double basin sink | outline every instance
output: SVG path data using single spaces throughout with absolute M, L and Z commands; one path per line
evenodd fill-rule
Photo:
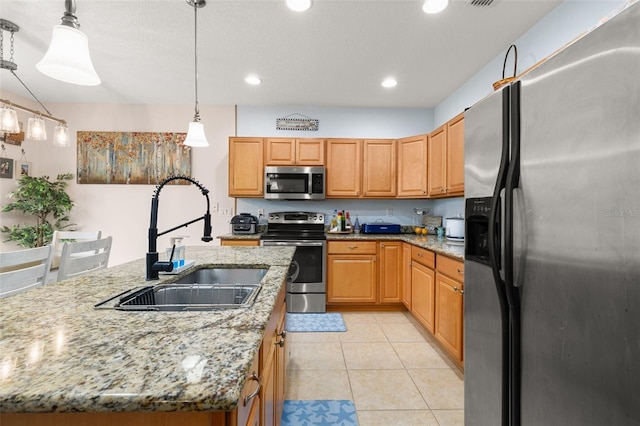
M 185 275 L 174 282 L 135 288 L 110 298 L 98 304 L 96 308 L 107 307 L 103 304 L 118 298 L 117 304 L 109 307 L 117 310 L 138 311 L 182 311 L 195 310 L 202 311 L 248 307 L 252 305 L 261 287 L 260 283 L 267 272 L 268 268 L 202 268 Z

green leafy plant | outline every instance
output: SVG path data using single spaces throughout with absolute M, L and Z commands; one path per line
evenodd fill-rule
M 18 188 L 8 195 L 14 200 L 2 208 L 2 212 L 18 211 L 35 218 L 35 225 L 31 224 L 15 225 L 11 227 L 3 226 L 0 232 L 8 234 L 8 241 L 15 241 L 21 246 L 30 248 L 43 246 L 51 242 L 53 231 L 67 228 L 74 224 L 69 224 L 69 214 L 74 204 L 65 190 L 67 186 L 67 181 L 73 178 L 73 174 L 59 174 L 55 182 L 50 181 L 48 176 L 34 177 L 23 175 L 18 182 Z M 53 221 L 49 222 L 51 216 Z

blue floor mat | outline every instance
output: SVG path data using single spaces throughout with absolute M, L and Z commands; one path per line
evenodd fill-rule
M 346 326 L 340 313 L 320 313 L 316 314 L 310 313 L 287 313 L 286 322 L 286 329 L 290 332 L 342 332 L 346 331 Z
M 358 426 L 357 416 L 354 404 L 348 400 L 285 400 L 283 409 L 281 426 Z

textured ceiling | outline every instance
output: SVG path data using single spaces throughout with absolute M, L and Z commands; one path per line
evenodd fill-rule
M 209 0 L 206 6 L 198 11 L 199 103 L 214 105 L 292 105 L 402 107 L 434 107 L 491 60 L 506 51 L 508 46 L 562 1 L 558 0 L 496 0 L 488 7 L 471 6 L 467 0 L 451 0 L 449 8 L 439 15 L 427 15 L 421 11 L 422 2 L 405 0 L 315 0 L 311 9 L 303 13 L 291 12 L 282 0 Z M 64 10 L 64 0 L 0 0 L 0 16 L 21 26 L 15 37 L 14 61 L 18 64 L 17 74 L 43 102 L 79 102 L 169 104 L 188 104 L 194 101 L 194 12 L 183 0 L 77 0 L 77 14 L 82 29 L 88 36 L 94 65 L 104 84 L 96 87 L 76 86 L 54 80 L 39 73 L 34 67 L 48 47 L 53 25 L 59 24 Z M 8 71 L 2 70 L 0 80 L 3 89 L 25 97 L 30 95 Z M 250 72 L 264 80 L 261 86 L 248 86 L 243 79 Z M 387 76 L 396 77 L 398 85 L 389 91 L 379 84 Z M 5 32 L 5 59 L 8 59 L 8 36 Z

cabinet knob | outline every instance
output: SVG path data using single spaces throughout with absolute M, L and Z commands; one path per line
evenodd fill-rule
M 351 245 L 353 246 L 348 246 L 349 249 L 356 249 L 359 247 L 356 245 Z
M 464 294 L 464 290 L 460 290 L 460 294 L 463 295 Z
M 458 274 L 462 274 L 460 275 L 464 274 L 464 269 L 457 269 Z
M 277 334 L 277 336 L 282 337 L 284 340 L 286 337 L 286 330 L 283 330 L 283 331 Z
M 454 292 L 457 292 L 459 290 L 457 286 L 454 286 L 453 288 Z
M 280 348 L 284 347 L 285 341 L 286 340 L 282 339 L 278 341 L 277 341 L 274 343 L 275 345 L 280 347 Z

